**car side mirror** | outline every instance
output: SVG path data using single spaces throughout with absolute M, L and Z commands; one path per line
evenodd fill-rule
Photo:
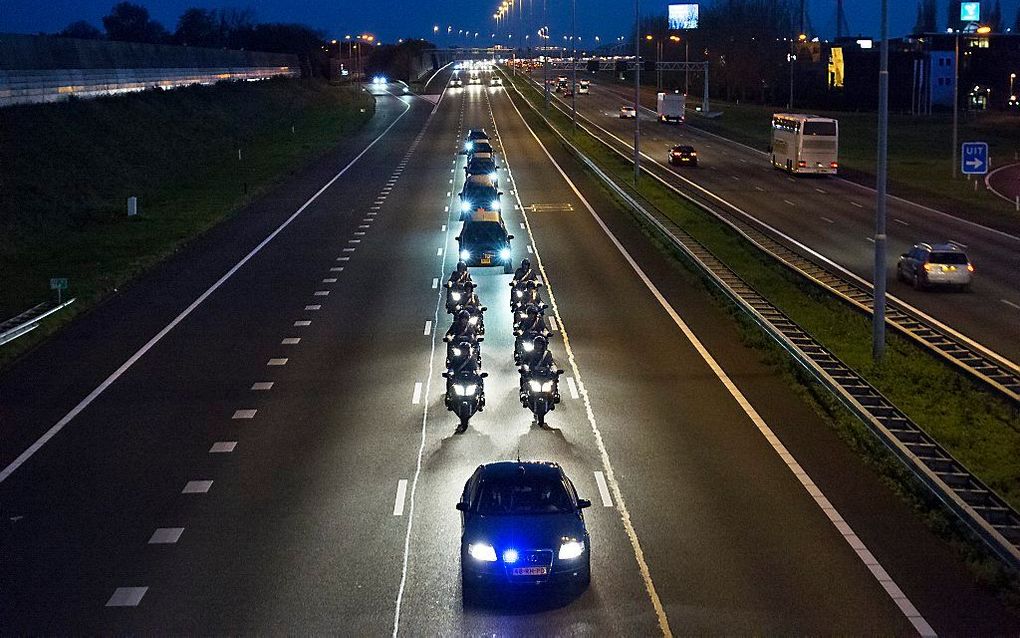
M 558 369 L 556 372 L 557 376 L 564 374 L 565 371 L 562 369 Z
M 507 239 L 510 240 L 514 239 L 514 235 L 510 234 L 508 234 Z
M 483 378 L 483 379 L 488 377 L 489 376 L 487 372 L 482 372 L 481 374 L 480 372 L 480 377 Z
M 444 371 L 441 375 L 444 378 L 449 378 L 449 373 Z
M 468 507 L 467 503 L 462 502 L 458 502 L 456 505 L 456 509 L 459 511 L 463 512 L 467 512 L 469 508 Z
M 459 235 L 455 237 L 456 242 L 457 241 L 460 241 L 460 237 Z
M 476 341 L 479 342 L 479 343 L 484 341 L 484 337 L 478 336 L 480 337 L 476 337 Z
M 448 343 L 450 342 L 450 338 L 446 336 L 444 336 L 443 339 L 444 342 Z
M 486 306 L 482 306 L 481 308 L 482 312 L 483 312 L 487 311 L 487 307 Z
M 578 508 L 581 509 L 591 507 L 592 504 L 590 500 L 584 499 L 578 499 L 577 504 Z
M 498 196 L 500 196 L 504 195 L 504 192 L 500 191 L 496 194 L 498 194 Z

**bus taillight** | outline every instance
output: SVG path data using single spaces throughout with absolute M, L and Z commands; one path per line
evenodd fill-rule
M 797 164 L 799 168 L 804 168 L 807 166 L 807 162 L 802 160 L 797 162 L 799 163 Z
M 837 169 L 838 167 L 838 162 L 832 161 L 834 162 L 830 162 L 830 165 L 829 165 L 831 169 Z

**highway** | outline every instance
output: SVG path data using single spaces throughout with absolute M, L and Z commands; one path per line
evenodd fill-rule
M 542 145 L 502 88 L 442 89 L 450 73 L 437 75 L 432 96 L 396 96 L 377 86 L 377 114 L 365 130 L 172 258 L 0 374 L 0 583 L 0 634 L 305 634 L 382 635 L 947 634 L 1015 633 L 1020 621 L 916 515 L 754 351 L 743 345 L 735 323 L 695 279 L 667 259 L 559 147 Z M 483 349 L 487 405 L 462 435 L 442 401 L 445 316 L 440 285 L 456 264 L 457 195 L 463 179 L 463 134 L 483 126 L 496 138 L 505 221 L 512 231 L 515 262 L 527 256 L 541 266 L 557 335 L 550 343 L 561 369 L 561 403 L 540 429 L 519 403 L 510 329 L 508 276 L 498 268 L 472 270 L 487 310 Z M 585 512 L 592 541 L 592 585 L 578 596 L 539 593 L 494 594 L 469 607 L 460 600 L 458 496 L 477 464 L 517 458 L 558 461 L 593 507 Z
M 772 167 L 764 153 L 700 130 L 695 126 L 658 123 L 654 115 L 655 91 L 644 91 L 641 118 L 641 150 L 648 160 L 666 166 L 667 149 L 681 143 L 694 145 L 699 155 L 699 167 L 675 167 L 678 185 L 689 190 L 695 184 L 865 280 L 872 281 L 875 192 L 846 180 L 809 176 L 791 176 Z M 988 227 L 890 197 L 888 204 L 888 292 L 1013 362 L 1020 362 L 1020 277 L 1020 234 Z M 970 293 L 934 290 L 918 291 L 896 278 L 896 258 L 918 241 L 952 241 L 965 249 L 976 267 L 975 280 Z M 633 90 L 613 84 L 601 85 L 597 76 L 588 95 L 577 95 L 577 111 L 633 149 L 633 121 L 619 119 L 619 106 L 633 103 Z M 569 110 L 570 100 L 555 96 Z M 532 75 L 541 84 L 542 72 Z

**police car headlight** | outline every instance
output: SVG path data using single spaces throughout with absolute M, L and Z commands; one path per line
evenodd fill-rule
M 490 206 L 491 210 L 499 210 L 500 208 L 500 201 L 498 200 L 493 200 Z
M 496 172 L 493 172 L 489 174 L 489 179 L 494 182 L 495 182 L 498 176 Z
M 471 208 L 470 202 L 462 202 L 460 206 L 461 213 L 462 212 L 468 212 Z
M 510 259 L 511 255 L 511 252 L 509 248 L 503 248 L 500 252 L 500 258 L 505 261 Z
M 496 554 L 492 545 L 481 543 L 473 543 L 468 545 L 468 554 L 476 560 L 484 562 L 496 562 Z
M 471 255 L 471 253 L 467 250 L 462 250 L 460 253 L 460 259 L 462 260 L 466 260 L 470 259 Z
M 465 149 L 467 150 L 471 150 L 473 147 L 473 141 L 467 141 L 465 144 Z
M 558 555 L 559 560 L 568 560 L 576 558 L 582 555 L 584 551 L 584 543 L 577 541 L 568 541 L 561 544 Z

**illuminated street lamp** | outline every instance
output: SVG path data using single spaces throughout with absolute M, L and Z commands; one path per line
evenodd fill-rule
M 1014 84 L 1016 77 L 1016 73 L 1011 73 L 1010 76 L 1009 90 L 1010 96 L 1014 96 Z

